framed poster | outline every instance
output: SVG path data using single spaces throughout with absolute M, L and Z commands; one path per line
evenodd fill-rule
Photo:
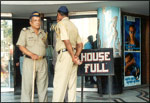
M 130 86 L 141 85 L 141 19 L 139 17 L 125 16 L 124 17 L 124 87 Z
M 128 86 L 139 85 L 141 84 L 141 64 L 140 53 L 138 52 L 125 52 L 125 56 L 124 69 L 125 73 L 124 80 L 124 86 Z
M 140 37 L 141 33 L 141 26 L 140 22 L 141 22 L 140 18 L 128 16 L 125 16 L 124 19 L 124 34 L 125 34 L 124 36 L 125 40 L 124 38 L 125 51 L 140 51 L 140 47 L 141 35 Z

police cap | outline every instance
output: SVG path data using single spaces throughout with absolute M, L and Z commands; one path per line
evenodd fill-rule
M 61 6 L 58 10 L 58 12 L 67 13 L 69 12 L 67 7 L 65 6 Z
M 40 13 L 36 11 L 32 12 L 32 13 L 30 17 L 30 19 L 33 17 L 40 17 Z

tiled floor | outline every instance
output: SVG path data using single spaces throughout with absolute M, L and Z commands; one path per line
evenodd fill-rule
M 149 88 L 147 85 L 146 87 L 142 87 L 134 89 L 124 89 L 122 94 L 118 94 L 112 95 L 111 96 L 109 99 L 109 95 L 103 95 L 103 97 L 100 97 L 98 93 L 96 92 L 90 92 L 92 91 L 88 92 L 89 91 L 85 92 L 84 93 L 83 98 L 83 102 L 149 102 Z M 1 102 L 20 102 L 20 95 L 14 95 L 14 93 L 12 92 L 9 92 L 5 93 L 1 93 Z M 48 91 L 48 102 L 51 102 L 52 100 L 52 91 Z M 81 92 L 77 92 L 77 102 L 80 102 L 81 100 Z M 35 96 L 35 102 L 38 102 L 38 97 L 36 93 Z

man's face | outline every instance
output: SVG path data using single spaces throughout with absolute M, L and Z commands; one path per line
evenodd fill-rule
M 130 37 L 134 37 L 135 33 L 135 31 L 133 27 L 130 27 L 129 29 L 129 33 Z
M 57 23 L 60 21 L 57 16 Z
M 57 21 L 61 21 L 63 17 L 62 17 L 60 13 L 57 13 Z
M 30 20 L 30 24 L 33 28 L 37 29 L 40 29 L 41 21 L 40 17 L 32 17 L 31 22 Z

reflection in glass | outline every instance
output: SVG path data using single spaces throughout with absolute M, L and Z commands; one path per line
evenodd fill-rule
M 9 88 L 13 87 L 13 78 L 12 74 L 13 68 L 13 50 L 12 35 L 12 20 L 1 20 L 1 87 L 4 88 Z
M 91 34 L 93 37 L 93 41 L 97 40 L 96 39 L 97 29 L 97 17 L 93 17 L 89 18 L 82 18 L 74 19 L 70 19 L 76 26 L 78 30 L 80 36 L 84 45 L 86 45 L 84 44 L 88 42 L 88 38 Z
M 83 49 L 96 49 L 95 46 L 96 45 L 97 47 L 97 40 L 98 36 L 96 36 L 97 32 L 97 17 L 93 17 L 91 18 L 82 18 L 74 19 L 70 19 L 76 26 L 78 30 L 80 36 L 82 40 L 84 47 Z M 84 81 L 85 79 L 84 84 L 85 84 L 84 87 L 87 88 L 93 88 L 97 87 L 96 82 L 96 78 L 95 76 L 87 77 L 88 76 L 84 77 Z M 82 77 L 78 76 L 77 81 L 77 88 L 80 88 L 81 86 L 81 78 Z

